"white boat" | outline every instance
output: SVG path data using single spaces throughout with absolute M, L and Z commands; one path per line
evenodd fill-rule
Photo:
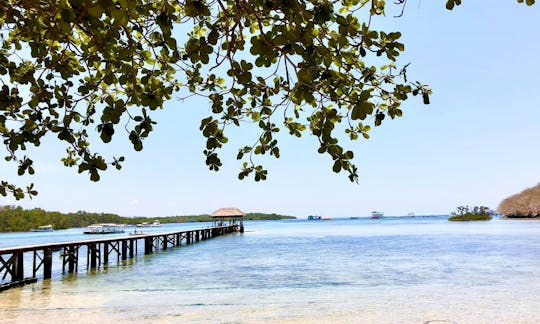
M 376 219 L 383 217 L 384 213 L 382 212 L 376 211 L 372 211 L 371 214 L 371 218 Z
M 50 232 L 54 230 L 51 224 L 48 225 L 40 226 L 34 229 L 31 229 L 32 232 Z
M 322 218 L 321 216 L 315 215 L 311 215 L 309 216 L 308 216 L 307 220 L 321 220 Z
M 162 226 L 160 222 L 158 220 L 154 220 L 152 223 L 148 222 L 144 222 L 136 225 L 138 227 L 158 227 Z
M 94 224 L 87 227 L 86 228 L 83 232 L 85 234 L 104 234 L 123 233 L 125 232 L 124 227 L 124 225 L 120 224 L 106 223 L 102 223 L 100 224 Z

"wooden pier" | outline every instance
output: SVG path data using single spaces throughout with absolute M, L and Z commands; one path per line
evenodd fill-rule
M 86 253 L 86 269 L 95 269 L 108 264 L 114 261 L 118 264 L 122 260 L 127 260 L 137 257 L 139 244 L 144 245 L 144 255 L 148 255 L 160 250 L 188 245 L 222 235 L 243 230 L 243 228 L 235 224 L 230 224 L 226 226 L 215 226 L 206 228 L 186 230 L 174 232 L 141 234 L 119 237 L 59 243 L 54 243 L 8 248 L 0 248 L 0 291 L 30 283 L 36 282 L 39 277 L 43 279 L 51 279 L 53 270 L 53 251 L 61 251 L 62 273 L 78 273 L 80 253 Z M 26 269 L 31 271 L 31 276 L 25 275 L 25 261 L 32 261 L 31 268 L 27 264 Z M 12 277 L 10 281 L 5 282 L 8 276 Z

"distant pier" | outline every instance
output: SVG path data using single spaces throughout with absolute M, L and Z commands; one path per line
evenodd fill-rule
M 7 248 L 0 248 L 0 291 L 30 283 L 36 282 L 39 277 L 43 279 L 51 279 L 53 272 L 53 251 L 61 251 L 62 274 L 77 273 L 80 265 L 79 256 L 86 253 L 86 269 L 95 269 L 113 262 L 118 264 L 122 261 L 137 257 L 139 244 L 144 248 L 144 255 L 148 255 L 160 250 L 192 244 L 200 241 L 235 232 L 243 232 L 243 224 L 240 226 L 232 223 L 228 225 L 163 233 L 136 234 L 128 236 L 69 242 L 44 244 Z M 24 263 L 26 261 L 32 261 L 30 265 Z

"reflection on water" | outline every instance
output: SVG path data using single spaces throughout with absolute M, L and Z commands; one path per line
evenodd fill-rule
M 417 218 L 413 219 L 353 220 L 338 220 L 326 222 L 291 221 L 246 223 L 250 232 L 222 237 L 126 261 L 90 272 L 84 271 L 1 293 L 0 319 L 9 322 L 95 322 L 214 322 L 384 323 L 539 323 L 540 316 L 540 222 L 495 220 L 487 223 L 448 223 L 444 218 Z

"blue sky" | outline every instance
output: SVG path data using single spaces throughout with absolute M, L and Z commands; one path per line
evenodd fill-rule
M 108 170 L 98 183 L 90 182 L 86 174 L 80 175 L 73 169 L 64 168 L 59 161 L 65 149 L 52 139 L 35 150 L 36 175 L 30 178 L 17 177 L 14 167 L 4 164 L 1 178 L 21 184 L 33 181 L 40 193 L 34 200 L 15 201 L 11 198 L 0 198 L 0 204 L 14 204 L 29 208 L 37 207 L 65 212 L 81 210 L 115 213 L 126 216 L 164 216 L 209 213 L 220 207 L 235 206 L 246 212 L 272 212 L 304 217 L 315 214 L 332 217 L 367 216 L 371 210 L 383 210 L 385 215 L 428 214 L 447 214 L 459 205 L 485 205 L 494 209 L 505 197 L 540 182 L 540 153 L 535 142 L 539 137 L 540 106 L 540 65 L 539 60 L 540 6 L 527 7 L 514 1 L 467 1 L 452 11 L 445 10 L 443 1 L 419 1 L 409 1 L 403 18 L 391 18 L 395 10 L 389 10 L 388 17 L 376 21 L 389 31 L 400 30 L 407 50 L 400 60 L 402 64 L 411 63 L 408 77 L 429 84 L 433 90 L 431 105 L 425 106 L 418 97 L 405 102 L 403 118 L 385 122 L 382 127 L 372 129 L 370 140 L 344 144 L 353 149 L 360 176 L 359 184 L 350 183 L 345 175 L 332 173 L 330 158 L 316 153 L 317 145 L 313 137 L 293 138 L 284 133 L 281 137 L 281 158 L 264 160 L 270 177 L 265 183 L 236 179 L 240 164 L 234 158 L 239 147 L 253 141 L 253 134 L 244 128 L 229 135 L 230 141 L 222 155 L 224 166 L 218 173 L 207 170 L 203 156 L 204 140 L 198 129 L 200 119 L 209 115 L 209 105 L 204 99 L 196 98 L 185 101 L 171 100 L 164 110 L 153 115 L 159 123 L 141 152 L 133 152 L 125 139 L 112 144 L 93 146 L 109 154 L 124 155 L 127 160 L 122 171 Z

